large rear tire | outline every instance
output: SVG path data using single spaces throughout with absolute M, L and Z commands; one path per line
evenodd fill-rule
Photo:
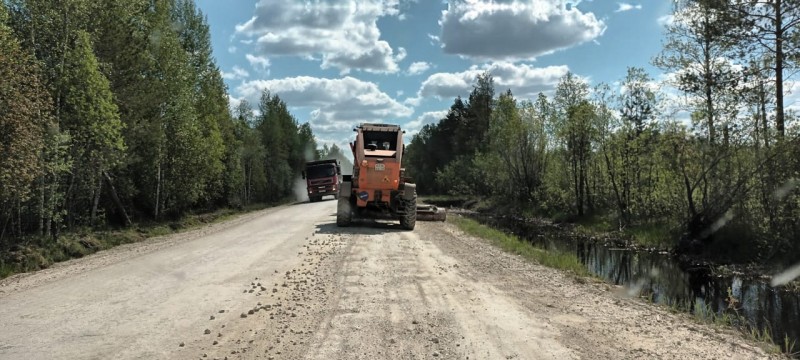
M 403 229 L 408 230 L 414 230 L 416 221 L 417 214 L 416 207 L 416 194 L 411 199 L 407 200 L 406 199 L 405 212 L 400 218 L 400 224 Z
M 352 219 L 351 212 L 351 207 L 350 202 L 348 198 L 340 197 L 342 198 L 338 198 L 337 209 L 337 218 L 336 222 L 337 226 L 342 227 L 346 227 L 350 225 Z

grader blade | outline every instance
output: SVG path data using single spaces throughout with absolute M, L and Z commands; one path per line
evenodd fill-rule
M 446 210 L 443 208 L 439 208 L 435 206 L 431 205 L 421 204 L 417 204 L 417 220 L 426 221 L 446 221 Z

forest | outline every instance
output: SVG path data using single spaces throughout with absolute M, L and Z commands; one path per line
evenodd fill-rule
M 706 256 L 721 262 L 786 264 L 800 260 L 800 147 L 797 114 L 785 100 L 791 83 L 785 77 L 798 71 L 800 1 L 701 0 L 676 2 L 674 14 L 666 26 L 662 51 L 652 57 L 652 64 L 667 75 L 655 80 L 643 68 L 629 67 L 626 75 L 613 84 L 590 85 L 588 80 L 571 73 L 561 78 L 555 91 L 532 100 L 517 100 L 509 90 L 495 88 L 491 73 L 479 75 L 467 99 L 456 98 L 445 117 L 435 124 L 426 125 L 410 142 L 407 166 L 421 193 L 483 199 L 490 210 L 583 223 L 605 231 L 623 232 L 648 245 L 675 248 L 681 253 Z
M 677 246 L 682 252 L 710 254 L 726 262 L 787 262 L 800 260 L 800 131 L 795 110 L 787 101 L 798 67 L 800 2 L 793 0 L 696 0 L 675 2 L 674 15 L 665 26 L 663 49 L 651 60 L 665 75 L 655 80 L 644 68 L 632 67 L 614 84 L 595 84 L 572 72 L 561 79 L 555 91 L 541 94 L 535 99 L 516 99 L 508 89 L 496 89 L 490 72 L 478 77 L 468 98 L 456 98 L 444 119 L 426 126 L 410 141 L 405 165 L 422 194 L 442 194 L 481 199 L 493 209 L 595 225 L 605 230 L 623 232 L 655 245 Z M 279 95 L 264 91 L 257 105 L 243 101 L 232 109 L 229 95 L 212 53 L 209 24 L 192 0 L 0 0 L 0 255 L 0 268 L 29 244 L 59 244 L 60 234 L 129 227 L 133 224 L 170 221 L 195 213 L 284 201 L 292 196 L 293 186 L 306 159 L 339 158 L 345 172 L 353 165 L 339 147 L 317 147 L 310 124 L 300 124 Z
M 0 265 L 32 244 L 58 244 L 62 234 L 95 229 L 121 228 L 137 223 L 155 223 L 174 220 L 187 214 L 283 201 L 290 196 L 304 161 L 342 152 L 337 148 L 318 151 L 310 125 L 298 123 L 279 96 L 265 91 L 256 105 L 244 101 L 231 110 L 228 93 L 213 55 L 208 22 L 192 0 L 101 0 L 0 0 L 0 254 Z

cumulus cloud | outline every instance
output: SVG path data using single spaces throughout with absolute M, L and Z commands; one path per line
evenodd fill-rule
M 259 56 L 256 56 L 252 54 L 246 54 L 246 58 L 251 65 L 255 68 L 259 68 L 264 69 L 268 68 L 271 64 L 268 58 Z
M 593 40 L 602 35 L 606 27 L 603 21 L 596 18 L 594 14 L 582 12 L 568 0 L 460 0 L 450 3 L 440 18 L 441 33 L 439 39 L 445 53 L 456 54 L 480 60 L 514 60 L 531 59 L 537 56 L 547 54 Z
M 620 12 L 624 12 L 634 10 L 639 10 L 643 9 L 641 4 L 632 5 L 634 4 L 624 3 L 618 3 L 618 9 L 614 11 L 618 13 Z
M 395 121 L 399 118 L 405 118 L 412 115 L 413 109 L 400 103 L 379 89 L 375 83 L 363 81 L 352 77 L 333 79 L 302 76 L 279 79 L 265 80 L 255 80 L 244 83 L 237 87 L 237 93 L 255 104 L 265 89 L 278 96 L 293 108 L 297 110 L 296 114 L 306 113 L 315 133 L 330 139 L 346 139 L 353 127 L 361 122 L 374 122 Z
M 415 119 L 405 124 L 404 128 L 407 132 L 407 138 L 410 140 L 413 135 L 417 134 L 421 129 L 424 125 L 437 123 L 448 114 L 448 110 L 443 110 L 441 111 L 434 111 L 426 112 L 421 115 Z
M 232 72 L 228 73 L 230 72 L 221 71 L 222 77 L 227 80 L 232 80 L 245 79 L 249 77 L 251 75 L 247 71 L 243 69 L 238 66 L 234 66 L 232 69 Z
M 398 0 L 368 0 L 356 2 L 319 1 L 312 4 L 296 1 L 274 0 L 261 0 L 256 6 L 254 16 L 247 22 L 237 25 L 236 31 L 239 35 L 257 39 L 255 45 L 258 53 L 262 55 L 279 56 L 300 56 L 306 58 L 320 56 L 322 69 L 337 68 L 346 73 L 353 69 L 376 73 L 393 73 L 399 71 L 397 62 L 405 56 L 405 50 L 400 48 L 397 55 L 388 42 L 380 39 L 381 34 L 377 24 L 378 18 L 399 15 Z
M 539 68 L 526 64 L 516 64 L 508 62 L 497 62 L 480 66 L 472 66 L 467 71 L 452 73 L 437 73 L 430 76 L 423 82 L 415 98 L 410 98 L 405 101 L 411 105 L 418 104 L 422 99 L 432 97 L 438 99 L 450 99 L 458 96 L 465 97 L 471 92 L 477 76 L 486 71 L 492 74 L 497 92 L 504 91 L 510 88 L 515 97 L 533 99 L 541 92 L 547 92 L 553 90 L 559 81 L 570 69 L 566 66 L 551 66 Z
M 430 69 L 430 65 L 426 62 L 413 62 L 409 67 L 407 71 L 409 75 L 418 75 L 423 73 Z

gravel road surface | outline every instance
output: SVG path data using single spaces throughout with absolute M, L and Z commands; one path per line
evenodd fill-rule
M 39 272 L 19 275 L 0 281 L 0 359 L 476 359 L 756 359 L 774 357 L 733 331 L 701 325 L 686 317 L 627 297 L 624 289 L 574 277 L 499 251 L 484 241 L 465 235 L 450 224 L 420 222 L 412 233 L 388 223 L 367 223 L 345 229 L 335 227 L 334 200 L 273 208 L 240 216 L 233 220 L 174 235 L 120 247 L 64 263 Z

